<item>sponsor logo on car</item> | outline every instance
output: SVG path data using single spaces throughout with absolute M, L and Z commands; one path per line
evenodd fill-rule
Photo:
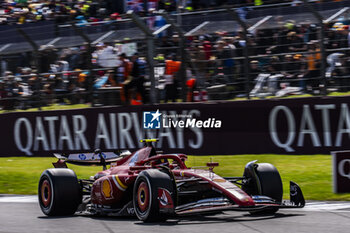
M 164 191 L 163 189 L 163 193 L 160 199 L 159 198 L 161 205 L 166 206 L 168 204 L 168 200 Z
M 111 186 L 111 184 L 109 180 L 110 179 L 105 179 L 104 181 L 103 179 L 102 186 L 102 193 L 106 199 L 112 199 L 113 197 L 113 190 Z
M 131 215 L 134 215 L 135 213 L 135 212 L 134 208 L 127 208 L 127 213 Z
M 292 196 L 296 196 L 298 194 L 297 190 L 298 190 L 296 185 L 290 185 L 290 195 Z
M 86 155 L 84 154 L 79 154 L 78 158 L 79 156 L 79 159 L 84 160 L 86 160 Z
M 162 188 L 158 188 L 158 193 L 159 207 L 163 209 L 164 208 L 173 208 L 174 206 L 170 192 L 167 190 Z

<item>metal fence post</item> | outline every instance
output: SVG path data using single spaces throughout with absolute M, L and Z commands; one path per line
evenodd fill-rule
M 244 72 L 246 81 L 245 86 L 247 98 L 250 99 L 250 88 L 251 90 L 250 83 L 250 76 L 249 55 L 249 49 L 248 32 L 248 27 L 239 16 L 235 10 L 236 9 L 227 8 L 228 13 L 231 15 L 234 20 L 238 22 L 241 27 L 243 31 L 243 36 L 245 41 L 245 45 L 243 50 L 245 59 L 244 60 Z
M 325 74 L 326 72 L 326 53 L 324 44 L 325 38 L 325 31 L 323 22 L 323 18 L 318 11 L 317 11 L 312 7 L 308 1 L 309 0 L 303 0 L 303 1 L 306 6 L 318 21 L 319 25 L 320 41 L 319 39 L 321 54 L 321 79 L 323 83 L 324 86 L 322 92 L 323 95 L 327 95 L 327 78 Z
M 180 79 L 181 83 L 181 98 L 184 103 L 186 101 L 187 91 L 186 83 L 187 79 L 186 71 L 188 59 L 187 61 L 187 54 L 185 44 L 186 46 L 186 40 L 185 33 L 179 25 L 172 19 L 170 17 L 165 11 L 159 11 L 159 14 L 164 17 L 164 18 L 173 28 L 178 34 L 180 38 L 179 47 L 180 47 L 181 65 L 179 72 Z
M 149 70 L 149 75 L 151 82 L 150 96 L 150 100 L 151 104 L 159 103 L 158 102 L 158 96 L 156 87 L 156 83 L 154 69 L 154 36 L 152 32 L 144 22 L 141 18 L 132 11 L 128 11 L 127 13 L 128 15 L 141 31 L 146 35 L 147 45 L 147 59 Z
M 71 25 L 76 33 L 81 37 L 82 37 L 84 41 L 85 41 L 87 46 L 87 50 L 88 56 L 86 57 L 86 61 L 87 67 L 89 71 L 88 82 L 88 90 L 87 90 L 91 99 L 91 105 L 93 108 L 95 104 L 94 101 L 93 78 L 93 73 L 92 56 L 92 50 L 91 41 L 89 37 L 79 28 L 77 26 L 74 22 L 70 24 Z
M 154 66 L 154 37 L 149 35 L 147 35 L 147 58 L 149 69 L 149 76 L 151 81 L 150 96 L 150 100 L 151 104 L 159 103 L 158 102 L 158 92 L 156 88 L 156 84 Z
M 26 32 L 24 32 L 24 30 L 18 27 L 16 27 L 17 30 L 25 39 L 32 47 L 33 48 L 34 64 L 34 65 L 37 70 L 38 75 L 41 71 L 40 63 L 39 58 L 39 49 L 38 45 L 34 42 Z M 41 100 L 41 93 L 39 90 L 38 94 L 39 104 L 38 109 L 41 110 L 41 105 L 42 107 Z M 39 79 L 39 76 L 38 77 Z
M 37 69 L 38 73 L 40 73 L 41 72 L 39 58 L 39 47 L 30 37 L 27 33 L 23 31 L 23 29 L 16 27 L 17 30 L 21 36 L 23 36 L 27 42 L 31 45 L 33 49 L 34 61 L 35 68 Z

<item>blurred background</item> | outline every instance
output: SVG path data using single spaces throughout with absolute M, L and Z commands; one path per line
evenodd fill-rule
M 350 38 L 349 27 L 350 21 L 349 0 L 338 1 L 242 0 L 176 0 L 74 1 L 6 0 L 0 2 L 0 106 L 5 111 L 34 108 L 56 105 L 104 106 L 117 105 L 134 105 L 173 102 L 196 102 L 212 100 L 221 100 L 320 95 L 343 95 L 350 90 Z

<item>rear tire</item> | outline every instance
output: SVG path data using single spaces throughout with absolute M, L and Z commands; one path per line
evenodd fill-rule
M 141 172 L 138 176 L 135 182 L 133 192 L 133 204 L 136 216 L 138 217 L 138 219 L 144 222 L 159 222 L 164 221 L 174 212 L 166 213 L 161 213 L 159 205 L 160 200 L 158 198 L 158 189 L 161 188 L 166 190 L 170 193 L 171 197 L 171 201 L 174 205 L 175 196 L 175 192 L 173 182 L 169 174 L 160 171 L 156 169 L 150 169 Z
M 39 204 L 43 213 L 49 216 L 64 216 L 71 215 L 75 213 L 82 199 L 81 191 L 79 183 L 75 173 L 72 170 L 64 168 L 59 168 L 57 169 L 48 169 L 43 172 L 39 180 L 38 193 Z
M 242 189 L 250 195 L 260 195 L 267 196 L 273 199 L 278 202 L 282 202 L 283 192 L 283 188 L 282 181 L 280 175 L 278 171 L 272 164 L 266 163 L 260 163 L 252 165 L 255 166 L 254 171 L 255 169 L 255 176 L 246 171 L 244 172 L 244 176 L 251 179 L 251 183 Z M 272 207 L 271 209 L 267 209 L 258 211 L 251 211 L 250 213 L 255 215 L 259 215 L 272 214 L 276 213 L 279 209 L 278 207 Z

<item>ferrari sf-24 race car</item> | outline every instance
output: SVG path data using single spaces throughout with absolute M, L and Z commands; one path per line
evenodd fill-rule
M 290 181 L 290 201 L 282 201 L 283 190 L 281 178 L 278 171 L 273 165 L 266 163 L 257 163 L 253 161 L 246 164 L 243 177 L 221 177 L 212 171 L 219 164 L 212 162 L 207 163 L 207 168 L 190 168 L 185 165 L 187 156 L 183 154 L 164 154 L 157 152 L 152 143 L 158 141 L 154 139 L 144 139 L 145 147 L 140 149 L 133 153 L 126 151 L 118 153 L 96 151 L 92 153 L 71 154 L 67 156 L 55 154 L 59 161 L 53 164 L 55 168 L 45 170 L 40 177 L 38 192 L 39 203 L 43 213 L 49 216 L 58 216 L 71 215 L 77 212 L 94 215 L 108 215 L 115 216 L 136 215 L 138 219 L 145 222 L 158 221 L 164 221 L 169 218 L 187 215 L 212 214 L 228 211 L 245 211 L 255 214 L 273 214 L 281 208 L 302 208 L 306 204 L 301 190 L 296 183 Z M 79 165 L 101 165 L 104 169 L 89 179 L 78 179 L 74 171 L 67 168 L 67 163 Z M 111 166 L 107 170 L 107 165 Z

